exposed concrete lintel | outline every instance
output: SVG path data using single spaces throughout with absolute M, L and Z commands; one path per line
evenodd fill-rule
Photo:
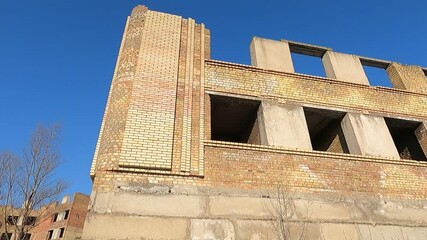
M 326 47 L 314 45 L 303 43 L 281 39 L 281 41 L 286 42 L 289 44 L 290 50 L 293 54 L 294 53 L 306 55 L 317 57 L 322 57 L 326 51 L 332 51 L 332 49 Z
M 388 66 L 393 62 L 385 60 L 381 60 L 373 58 L 358 56 L 362 65 L 367 66 L 379 68 L 386 69 L 388 68 Z
M 333 51 L 333 49 L 327 47 L 309 44 L 283 39 L 279 40 L 285 42 L 289 43 L 290 50 L 292 53 L 296 53 L 310 56 L 319 57 L 323 57 L 326 51 Z M 367 66 L 385 69 L 392 63 L 392 61 L 384 60 L 373 58 L 361 56 L 356 55 L 360 60 L 362 64 L 362 65 Z M 422 70 L 425 74 L 427 77 L 427 68 L 425 67 L 421 67 Z

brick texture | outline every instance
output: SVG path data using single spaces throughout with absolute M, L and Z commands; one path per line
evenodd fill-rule
M 422 199 L 427 197 L 427 162 L 344 154 L 343 144 L 344 138 L 342 131 L 331 133 L 329 152 L 292 150 L 260 145 L 258 123 L 254 125 L 248 144 L 232 143 L 211 140 L 210 94 L 214 94 L 290 103 L 301 106 L 315 107 L 380 116 L 410 118 L 422 122 L 427 122 L 427 95 L 422 91 L 402 85 L 396 89 L 383 88 L 300 74 L 280 72 L 242 65 L 210 60 L 210 32 L 202 24 L 198 24 L 193 20 L 151 11 L 138 6 L 128 20 L 101 129 L 91 172 L 94 177 L 94 191 L 113 191 L 116 181 L 133 183 L 176 184 L 245 189 L 264 189 L 286 177 L 291 179 L 293 188 L 305 191 L 384 196 L 411 199 Z M 415 132 L 426 153 L 425 123 Z
M 416 66 L 412 66 L 404 65 L 397 63 L 392 63 L 386 70 L 390 80 L 395 88 L 408 90 L 411 91 L 423 93 L 427 93 L 427 79 L 424 73 L 420 67 Z

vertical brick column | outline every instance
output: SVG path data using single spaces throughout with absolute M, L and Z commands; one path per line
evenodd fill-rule
M 261 144 L 266 145 L 283 147 L 295 149 L 308 150 L 312 150 L 311 142 L 305 117 L 302 106 L 293 106 L 264 101 L 263 101 L 259 109 L 258 114 L 259 127 Z
M 280 71 L 289 72 L 294 72 L 294 69 L 289 46 L 287 42 L 271 40 L 257 37 L 254 37 L 251 42 L 250 47 L 251 62 L 253 66 Z
M 395 88 L 408 90 L 411 91 L 423 93 L 427 93 L 427 79 L 424 73 L 421 68 L 422 67 L 416 66 L 412 66 L 404 65 L 397 63 L 391 63 L 386 70 L 390 80 Z
M 322 58 L 322 60 L 327 77 L 335 79 L 346 82 L 350 82 L 362 84 L 369 85 L 368 79 L 363 69 L 363 67 L 358 57 L 353 55 L 346 54 L 329 51 L 327 51 Z
M 147 12 L 147 8 L 143 6 L 136 6 L 133 10 L 131 15 L 127 21 L 116 65 L 104 115 L 91 169 L 91 176 L 94 177 L 96 170 L 112 170 L 118 167 L 120 153 L 123 146 L 123 139 L 127 121 L 127 117 L 130 103 L 134 80 L 137 73 L 138 57 L 140 51 L 142 34 Z
M 171 169 L 174 122 L 175 116 L 176 92 L 178 73 L 178 59 L 180 47 L 181 21 L 181 17 L 173 15 L 152 11 L 148 11 L 146 17 L 141 42 L 137 68 L 133 85 L 130 103 L 126 121 L 126 127 L 123 140 L 123 145 L 120 157 L 120 166 L 131 167 L 137 167 L 155 169 Z
M 415 130 L 415 134 L 419 142 L 425 156 L 427 156 L 427 124 L 426 122 L 422 122 L 419 127 Z
M 204 93 L 204 63 L 205 59 L 209 58 L 209 32 L 203 24 L 196 24 L 193 19 L 183 19 L 181 26 L 180 51 L 179 56 L 177 93 L 175 126 L 174 133 L 174 139 L 172 171 L 178 173 L 183 173 L 197 175 L 201 175 L 203 171 L 203 143 L 205 127 L 204 126 L 204 118 L 205 114 L 204 109 L 205 100 Z
M 347 113 L 341 124 L 348 147 L 350 153 L 353 154 L 371 156 L 386 157 L 399 159 L 400 157 L 387 126 L 383 117 L 370 116 L 361 114 L 351 113 Z

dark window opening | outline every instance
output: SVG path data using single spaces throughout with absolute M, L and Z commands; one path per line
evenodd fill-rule
M 58 213 L 55 213 L 53 216 L 53 222 L 56 222 L 58 219 Z
M 363 64 L 363 68 L 366 75 L 371 86 L 380 86 L 384 87 L 393 88 L 394 87 L 389 78 L 385 69 L 383 68 L 364 65 Z
M 211 105 L 211 136 L 212 140 L 226 141 L 231 142 L 256 144 L 260 144 L 257 116 L 258 109 L 260 105 L 260 101 L 213 95 L 210 95 Z
M 330 152 L 345 153 L 349 153 L 348 148 L 341 125 L 341 122 L 346 113 L 342 112 L 328 110 L 311 108 L 304 107 L 304 112 L 307 123 L 308 128 L 312 146 L 313 150 Z
M 64 213 L 64 220 L 68 219 L 69 214 L 69 210 L 66 210 Z
M 65 228 L 60 228 L 59 231 L 59 238 L 63 238 L 65 230 Z
M 419 142 L 415 134 L 415 130 L 419 127 L 421 123 L 419 122 L 397 119 L 389 118 L 385 118 L 386 123 L 388 127 L 392 137 L 395 145 L 399 153 L 401 159 L 405 159 L 418 160 L 426 161 L 427 159 Z
M 47 239 L 50 240 L 53 238 L 53 230 L 49 230 L 48 233 Z
M 27 216 L 24 222 L 25 225 L 34 225 L 36 221 L 37 218 L 32 216 L 28 217 Z
M 8 216 L 7 221 L 8 224 L 11 225 L 16 225 L 18 221 L 18 216 Z
M 31 236 L 31 234 L 27 233 L 25 233 L 22 237 L 22 235 L 17 239 L 26 240 L 30 240 Z
M 305 74 L 323 77 L 327 77 L 326 76 L 322 61 L 320 57 L 306 55 L 304 54 L 295 53 L 291 53 L 292 60 L 295 72 Z
M 12 233 L 2 233 L 1 236 L 0 240 L 11 240 L 12 238 Z

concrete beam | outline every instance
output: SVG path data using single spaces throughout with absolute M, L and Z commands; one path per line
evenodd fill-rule
M 399 154 L 395 146 L 394 142 L 383 117 L 369 116 L 361 114 L 347 113 L 341 123 L 344 134 L 350 153 L 354 154 L 370 156 L 385 157 L 400 159 Z
M 287 42 L 271 40 L 257 37 L 254 37 L 251 42 L 250 46 L 251 64 L 257 67 L 286 72 L 294 72 L 294 69 L 289 46 Z
M 363 69 L 363 67 L 358 57 L 357 56 L 329 51 L 328 51 L 323 55 L 322 60 L 325 70 L 326 75 L 328 78 L 332 78 L 346 82 L 349 82 L 362 84 L 369 85 L 368 79 Z
M 312 147 L 303 108 L 299 106 L 294 106 L 288 105 L 265 101 L 263 101 L 258 111 L 258 119 L 259 123 L 261 144 L 266 145 L 283 147 L 295 149 L 308 150 L 312 150 Z

